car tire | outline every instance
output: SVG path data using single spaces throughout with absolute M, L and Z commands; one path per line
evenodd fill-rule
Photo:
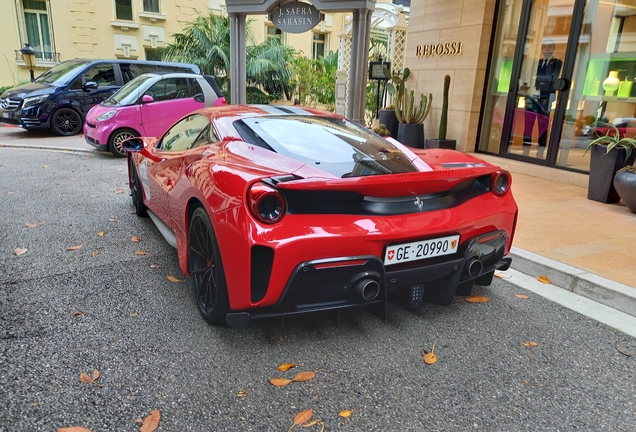
M 132 138 L 139 137 L 139 133 L 132 129 L 126 128 L 122 128 L 114 131 L 110 136 L 108 140 L 107 147 L 112 154 L 117 157 L 126 157 L 127 152 L 123 148 L 123 141 Z
M 73 109 L 69 108 L 59 108 L 51 116 L 51 129 L 53 133 L 62 136 L 70 136 L 78 134 L 82 130 L 83 124 L 81 115 Z
M 148 210 L 147 206 L 143 202 L 143 192 L 142 187 L 134 161 L 133 161 L 132 156 L 129 160 L 129 168 L 131 184 L 131 193 L 132 203 L 134 207 L 136 213 L 138 217 L 148 217 Z
M 225 324 L 226 316 L 230 310 L 227 286 L 218 244 L 207 212 L 202 207 L 197 207 L 190 218 L 187 242 L 188 246 L 188 265 L 196 303 L 200 313 L 208 323 L 220 325 Z

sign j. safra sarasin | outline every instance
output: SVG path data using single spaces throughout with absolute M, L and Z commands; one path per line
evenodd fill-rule
M 297 1 L 284 3 L 274 10 L 269 16 L 270 21 L 278 28 L 283 31 L 290 33 L 303 33 L 315 27 L 322 20 L 322 15 L 314 5 Z

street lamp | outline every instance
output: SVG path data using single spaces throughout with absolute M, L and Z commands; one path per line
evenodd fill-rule
M 23 59 L 30 72 L 30 77 L 32 83 L 34 79 L 35 57 L 36 51 L 26 42 L 24 46 L 20 51 Z

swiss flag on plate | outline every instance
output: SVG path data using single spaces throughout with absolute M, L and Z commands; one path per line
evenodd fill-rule
M 388 260 L 392 260 L 394 258 L 394 254 L 395 254 L 394 250 L 389 250 L 387 256 Z

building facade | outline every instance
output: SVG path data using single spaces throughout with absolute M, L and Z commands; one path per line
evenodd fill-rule
M 636 136 L 636 19 L 636 0 L 412 0 L 406 63 L 413 72 L 412 84 L 418 93 L 434 93 L 433 111 L 426 124 L 426 136 L 436 137 L 440 113 L 443 77 L 448 73 L 452 79 L 449 118 L 449 138 L 457 139 L 459 149 L 488 153 L 511 159 L 583 173 L 589 171 L 589 154 L 584 151 L 592 139 L 615 126 L 623 136 Z
M 36 50 L 36 76 L 60 61 L 79 58 L 122 58 L 156 60 L 160 59 L 161 49 L 171 42 L 171 35 L 181 31 L 187 23 L 195 18 L 198 10 L 205 13 L 209 7 L 217 15 L 225 15 L 225 3 L 221 0 L 68 0 L 63 2 L 55 0 L 1 0 L 0 5 L 0 14 L 3 18 L 3 34 L 5 41 L 1 46 L 0 87 L 17 84 L 29 80 L 29 72 L 19 52 L 26 42 Z M 259 41 L 272 37 L 277 37 L 306 56 L 318 57 L 338 50 L 338 37 L 344 25 L 344 14 L 326 14 L 324 21 L 311 31 L 301 34 L 286 34 L 277 29 L 265 16 L 248 17 Z

